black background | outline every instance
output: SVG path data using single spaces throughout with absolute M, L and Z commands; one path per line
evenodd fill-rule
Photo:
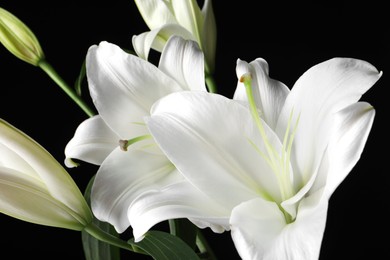
M 389 50 L 388 13 L 385 6 L 372 1 L 342 2 L 333 3 L 323 1 L 307 4 L 285 4 L 279 1 L 265 4 L 262 0 L 253 7 L 254 1 L 222 1 L 214 0 L 213 4 L 218 28 L 218 43 L 215 78 L 218 86 L 219 93 L 231 98 L 236 85 L 235 67 L 237 58 L 250 62 L 258 57 L 266 58 L 270 67 L 270 76 L 283 82 L 291 88 L 300 75 L 315 64 L 334 57 L 351 57 L 366 60 L 384 72 L 384 76 L 362 97 L 376 108 L 376 118 L 362 157 L 350 174 L 331 197 L 327 222 L 320 259 L 388 259 L 390 255 L 388 236 L 390 232 L 388 208 L 390 187 L 388 150 L 389 144 L 387 95 L 387 82 Z M 113 0 L 104 2 L 90 1 L 30 1 L 7 0 L 1 2 L 0 6 L 12 12 L 28 25 L 38 37 L 48 60 L 62 77 L 71 85 L 75 81 L 89 46 L 105 40 L 131 50 L 131 36 L 144 32 L 147 28 L 132 0 Z M 87 116 L 40 70 L 14 57 L 0 45 L 0 117 L 22 130 L 39 142 L 62 163 L 64 157 L 63 150 L 78 125 Z M 84 259 L 79 232 L 35 225 L 0 215 L 0 249 L 3 255 L 10 256 L 1 259 L 22 259 L 28 258 L 49 259 Z M 238 259 L 229 231 L 221 236 L 204 230 L 219 259 Z M 85 165 L 68 171 L 83 190 L 89 179 L 95 172 L 95 167 Z M 88 93 L 85 88 L 84 97 L 89 103 Z M 131 254 L 125 254 L 130 260 Z

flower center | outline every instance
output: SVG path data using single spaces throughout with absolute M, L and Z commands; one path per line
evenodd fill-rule
M 284 201 L 290 198 L 295 194 L 293 186 L 293 176 L 291 170 L 290 161 L 292 146 L 295 134 L 299 119 L 299 116 L 298 118 L 293 129 L 292 130 L 291 123 L 293 114 L 293 110 L 291 112 L 288 124 L 284 136 L 281 150 L 275 148 L 267 135 L 263 121 L 260 116 L 254 97 L 252 89 L 252 78 L 249 72 L 241 76 L 240 81 L 244 84 L 248 100 L 250 112 L 262 139 L 265 147 L 265 151 L 260 150 L 252 141 L 251 143 L 273 171 L 278 182 L 280 192 L 282 201 Z

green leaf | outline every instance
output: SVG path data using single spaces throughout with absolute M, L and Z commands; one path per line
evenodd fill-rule
M 81 232 L 82 238 L 82 242 L 85 256 L 87 260 L 120 260 L 120 250 L 118 247 L 112 246 L 95 238 L 88 233 L 84 231 Z M 99 221 L 98 219 L 94 218 L 93 223 L 97 225 L 101 229 L 106 232 L 117 237 L 119 237 L 118 233 L 115 230 L 112 225 L 108 223 Z M 84 197 L 90 206 L 90 194 L 92 185 L 94 178 L 92 178 L 88 184 L 84 194 Z
M 181 239 L 171 234 L 165 232 L 159 231 L 150 231 L 146 233 L 144 238 L 139 242 L 135 243 L 133 239 L 129 240 L 129 243 L 141 249 L 147 253 L 151 256 L 156 260 L 198 260 L 200 259 L 196 253 Z

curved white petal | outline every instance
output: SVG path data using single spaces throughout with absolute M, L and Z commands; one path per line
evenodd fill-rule
M 127 212 L 129 206 L 133 203 L 134 199 L 146 191 L 153 189 L 157 189 L 166 185 L 184 179 L 181 175 L 177 173 L 176 169 L 168 160 L 165 156 L 149 153 L 137 148 L 130 146 L 128 151 L 123 151 L 118 148 L 111 153 L 102 164 L 98 171 L 93 184 L 91 194 L 91 202 L 92 210 L 96 217 L 102 221 L 106 221 L 112 224 L 119 233 L 123 232 L 128 228 L 130 224 Z
M 380 78 L 381 74 L 370 64 L 364 61 L 354 59 L 342 58 L 335 58 L 316 65 L 303 74 L 298 80 L 292 89 L 286 100 L 277 124 L 277 133 L 281 138 L 284 134 L 289 122 L 294 123 L 299 121 L 293 145 L 292 156 L 292 161 L 296 175 L 301 174 L 301 178 L 297 178 L 298 181 L 297 186 L 302 186 L 310 179 L 310 175 L 317 169 L 321 159 L 331 137 L 332 129 L 334 125 L 334 114 L 340 110 L 358 101 L 363 93 L 364 93 Z
M 239 59 L 237 61 L 236 73 L 239 80 L 244 73 L 250 73 L 252 77 L 252 87 L 254 98 L 258 108 L 261 112 L 262 117 L 272 129 L 275 129 L 278 118 L 284 104 L 286 98 L 289 93 L 288 87 L 282 83 L 269 77 L 269 70 L 268 63 L 263 59 L 259 58 L 249 63 L 246 62 Z M 239 81 L 233 99 L 247 102 L 248 100 L 246 93 L 245 86 Z
M 152 30 L 165 24 L 177 23 L 175 16 L 174 16 L 171 4 L 169 4 L 169 1 L 153 0 L 134 0 L 144 20 L 150 29 Z
M 326 181 L 326 191 L 330 196 L 333 192 L 349 173 L 360 158 L 361 154 L 362 153 L 374 120 L 375 111 L 370 104 L 363 102 L 359 102 L 344 109 L 336 114 L 336 123 L 337 127 L 329 145 L 329 170 Z
M 198 5 L 196 0 L 190 0 L 186 1 L 178 0 L 170 0 L 177 22 L 186 29 L 196 38 L 199 43 L 200 40 L 201 30 L 203 26 L 203 16 L 201 11 Z
M 185 40 L 178 36 L 172 36 L 168 41 L 162 53 L 159 64 L 159 69 L 174 79 L 179 83 L 183 90 L 197 90 L 206 91 L 204 69 L 204 57 L 202 52 L 196 42 L 189 40 Z
M 165 45 L 168 40 L 172 35 L 176 35 L 189 40 L 195 40 L 191 33 L 181 26 L 177 24 L 167 24 L 152 30 L 132 37 L 132 41 L 133 47 L 138 56 L 143 59 L 147 60 L 149 55 L 150 49 L 153 49 L 157 51 L 162 52 Z
M 287 225 L 282 212 L 279 209 L 276 203 L 264 200 L 260 198 L 258 198 L 242 203 L 233 209 L 230 220 L 231 228 L 231 234 L 236 248 L 242 259 L 262 259 L 269 247 L 271 247 L 273 240 L 282 232 L 283 228 Z
M 229 222 L 230 210 L 222 207 L 193 186 L 187 180 L 183 180 L 159 189 L 152 189 L 144 193 L 137 198 L 135 200 L 129 208 L 128 212 L 130 223 L 133 228 L 133 232 L 135 241 L 140 241 L 148 230 L 156 224 L 169 219 L 186 218 L 190 219 L 194 224 L 201 228 L 209 227 L 215 232 L 220 233 L 229 229 Z
M 240 256 L 244 259 L 272 260 L 277 259 L 306 260 L 318 259 L 326 221 L 328 201 L 326 196 L 323 196 L 322 190 L 319 191 L 303 199 L 300 203 L 296 220 L 292 223 L 286 224 L 283 215 L 275 204 L 259 199 L 246 202 L 238 206 L 233 210 L 231 220 L 231 227 L 232 237 Z
M 145 60 L 148 60 L 149 54 L 152 47 L 160 52 L 161 52 L 167 40 L 162 38 L 158 36 L 159 30 L 154 30 L 142 33 L 138 35 L 133 35 L 132 39 L 132 43 L 134 50 L 138 57 L 139 57 Z
M 148 134 L 146 128 L 142 125 L 144 116 L 148 115 L 152 104 L 160 98 L 172 92 L 180 90 L 180 88 L 174 80 L 167 76 L 156 67 L 150 63 L 133 55 L 127 54 L 117 46 L 106 42 L 102 42 L 97 46 L 91 46 L 88 52 L 86 62 L 88 80 L 90 93 L 94 103 L 101 117 L 112 130 L 123 139 L 130 139 L 141 135 Z
M 68 167 L 78 166 L 71 160 L 74 159 L 81 160 L 96 165 L 100 165 L 103 161 L 113 150 L 119 146 L 118 142 L 120 139 L 106 124 L 98 114 L 95 117 L 89 118 L 81 123 L 76 130 L 73 138 L 68 143 L 65 148 L 65 165 Z
M 325 151 L 322 159 L 320 164 L 317 169 L 313 172 L 309 179 L 304 186 L 299 189 L 293 196 L 286 200 L 281 203 L 281 207 L 288 213 L 289 213 L 292 219 L 296 218 L 298 207 L 300 202 L 306 195 L 306 197 L 316 192 L 320 189 L 323 189 L 323 185 L 321 186 L 316 184 L 324 183 L 320 181 L 326 176 L 329 165 L 328 157 L 326 151 Z
M 228 208 L 233 207 L 239 203 L 257 196 L 262 196 L 281 202 L 281 195 L 275 174 L 265 160 L 256 149 L 254 145 L 262 152 L 266 154 L 263 140 L 259 135 L 258 129 L 254 126 L 252 118 L 248 109 L 236 102 L 219 95 L 202 92 L 189 91 L 172 94 L 158 101 L 152 110 L 152 116 L 147 122 L 149 130 L 166 155 L 186 177 L 191 182 L 209 196 Z M 264 123 L 264 127 L 270 142 L 275 149 L 280 152 L 281 144 L 275 135 Z
M 375 111 L 370 104 L 363 102 L 358 102 L 342 110 L 335 115 L 335 126 L 333 130 L 333 134 L 328 146 L 324 153 L 324 155 L 315 178 L 314 184 L 309 183 L 305 186 L 311 186 L 308 195 L 320 189 L 325 189 L 326 194 L 330 197 L 339 184 L 340 184 L 349 173 L 360 158 L 362 152 L 372 126 L 375 114 Z

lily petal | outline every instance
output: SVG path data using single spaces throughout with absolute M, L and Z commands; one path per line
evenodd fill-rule
M 186 1 L 176 0 L 165 1 L 157 0 L 148 0 L 144 1 L 136 0 L 137 6 L 146 23 L 151 31 L 133 37 L 133 46 L 138 56 L 146 60 L 151 48 L 161 51 L 169 36 L 176 35 L 182 36 L 186 39 L 190 39 L 198 43 L 200 48 L 205 54 L 206 63 L 205 66 L 205 73 L 210 74 L 214 73 L 215 61 L 216 43 L 217 33 L 216 24 L 212 6 L 211 0 L 205 0 L 201 11 L 197 0 L 190 0 Z
M 191 33 L 181 26 L 177 24 L 167 24 L 152 30 L 132 37 L 132 41 L 133 47 L 138 56 L 143 59 L 148 60 L 149 53 L 151 48 L 157 51 L 161 52 L 169 38 L 173 35 L 176 35 L 189 40 L 195 40 Z
M 335 113 L 357 101 L 381 76 L 377 69 L 367 62 L 361 60 L 345 58 L 335 58 L 316 65 L 303 74 L 295 84 L 287 98 L 279 118 L 276 130 L 281 139 L 285 133 L 287 126 L 290 122 L 294 123 L 299 121 L 293 145 L 292 156 L 291 160 L 296 170 L 296 176 L 297 186 L 301 186 L 309 180 L 311 175 L 318 167 L 331 137 L 334 117 Z
M 187 91 L 172 94 L 160 100 L 153 106 L 151 119 L 147 120 L 147 125 L 151 133 L 166 155 L 185 176 L 192 183 L 200 189 L 207 195 L 220 203 L 225 207 L 232 208 L 239 203 L 260 195 L 281 202 L 281 196 L 275 175 L 266 161 L 253 146 L 257 145 L 258 150 L 265 151 L 264 144 L 247 108 L 236 102 L 219 95 L 202 92 Z M 264 127 L 270 142 L 278 152 L 281 148 L 280 141 L 264 122 Z
M 178 36 L 172 36 L 169 40 L 160 58 L 159 69 L 177 81 L 181 86 L 183 90 L 197 90 L 206 91 L 204 71 L 204 61 L 203 52 L 199 48 L 196 42 L 188 40 L 184 40 Z
M 342 110 L 336 114 L 336 123 L 337 127 L 329 145 L 329 159 L 330 167 L 326 181 L 326 192 L 330 196 L 333 192 L 349 173 L 360 158 L 371 129 L 375 115 L 375 111 L 370 104 L 363 102 L 358 102 Z
M 186 218 L 190 219 L 194 224 L 201 228 L 209 227 L 215 232 L 220 233 L 229 229 L 229 222 L 230 210 L 222 207 L 193 186 L 187 180 L 183 180 L 159 189 L 152 189 L 144 193 L 135 200 L 129 208 L 128 212 L 134 236 L 136 242 L 141 240 L 147 231 L 156 224 L 169 219 Z
M 118 147 L 118 142 L 120 139 L 106 124 L 99 115 L 97 115 L 82 122 L 77 128 L 74 136 L 65 147 L 65 165 L 68 167 L 78 166 L 70 159 L 78 159 L 96 165 L 100 165 L 103 161 L 114 149 Z
M 182 0 L 171 0 L 172 7 L 176 18 L 178 23 L 185 28 L 194 35 L 198 42 L 200 41 L 201 30 L 203 27 L 203 16 L 201 11 L 198 5 L 196 0 L 180 1 Z
M 141 15 L 149 28 L 152 30 L 159 27 L 164 24 L 168 24 L 177 23 L 175 16 L 174 18 L 172 7 L 167 3 L 170 1 L 152 0 L 135 0 L 135 2 Z
M 91 192 L 92 210 L 95 215 L 99 220 L 111 223 L 120 234 L 128 228 L 130 224 L 127 212 L 128 207 L 133 203 L 134 199 L 146 191 L 153 189 L 157 189 L 166 185 L 184 179 L 181 175 L 176 172 L 174 167 L 165 156 L 149 153 L 142 150 L 137 147 L 130 146 L 128 151 L 124 152 L 118 148 L 111 153 L 102 164 L 99 169 L 95 178 Z
M 257 108 L 261 111 L 261 115 L 271 128 L 275 129 L 278 118 L 284 104 L 286 98 L 290 91 L 286 85 L 279 81 L 269 78 L 269 68 L 268 63 L 263 59 L 259 58 L 249 63 L 238 59 L 237 62 L 236 73 L 239 80 L 245 73 L 250 73 L 253 77 L 252 84 L 253 94 L 256 102 Z M 244 85 L 239 81 L 233 99 L 246 102 L 248 101 Z
M 233 209 L 230 221 L 231 227 L 231 234 L 236 248 L 242 259 L 262 259 L 268 249 L 272 244 L 273 240 L 280 234 L 287 224 L 286 223 L 283 214 L 279 209 L 276 203 L 264 200 L 260 198 L 258 198 L 245 202 L 244 202 Z
M 275 203 L 270 202 L 260 199 L 256 199 L 243 203 L 235 208 L 232 212 L 231 221 L 231 227 L 232 237 L 236 247 L 242 259 L 250 259 L 267 260 L 280 259 L 305 260 L 318 259 L 323 235 L 325 227 L 328 203 L 326 198 L 323 194 L 322 190 L 319 191 L 303 199 L 300 203 L 298 211 L 299 213 L 295 221 L 289 224 L 285 223 L 283 215 Z
M 109 127 L 119 136 L 123 139 L 130 139 L 138 136 L 147 134 L 146 128 L 142 125 L 144 116 L 149 115 L 149 111 L 153 103 L 160 98 L 168 94 L 181 89 L 179 85 L 172 79 L 163 73 L 156 67 L 150 63 L 133 55 L 127 54 L 117 46 L 106 42 L 102 42 L 97 46 L 93 46 L 89 49 L 86 62 L 89 87 L 91 96 L 99 114 Z

